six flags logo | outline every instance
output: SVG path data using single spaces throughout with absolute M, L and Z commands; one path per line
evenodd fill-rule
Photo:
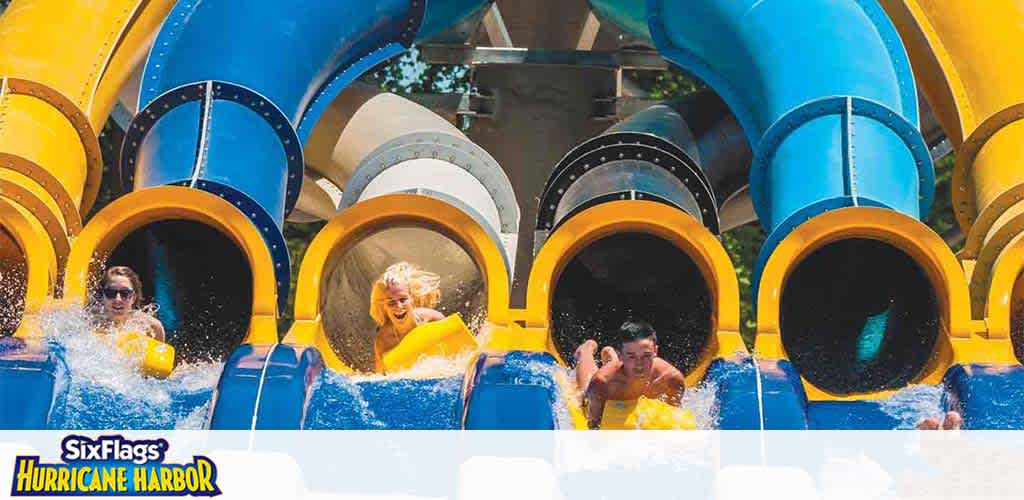
M 216 483 L 216 465 L 207 457 L 193 455 L 193 462 L 184 464 L 163 464 L 169 444 L 164 439 L 131 441 L 119 435 L 102 436 L 95 440 L 84 436 L 70 435 L 63 440 L 61 446 L 63 463 L 40 463 L 39 456 L 16 456 L 11 496 L 186 496 L 214 496 L 222 493 Z

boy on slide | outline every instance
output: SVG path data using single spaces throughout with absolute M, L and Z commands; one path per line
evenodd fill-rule
M 422 324 L 444 319 L 444 315 L 434 309 L 440 300 L 440 277 L 436 274 L 423 270 L 416 266 L 407 262 L 399 262 L 388 267 L 380 278 L 376 280 L 371 291 L 369 314 L 377 326 L 377 334 L 374 345 L 375 371 L 382 372 L 384 354 L 395 348 L 410 331 Z
M 674 406 L 680 406 L 685 386 L 684 376 L 679 370 L 657 356 L 657 338 L 653 327 L 648 323 L 636 321 L 627 321 L 619 327 L 615 349 L 608 345 L 601 351 L 602 365 L 599 369 L 594 359 L 598 344 L 593 340 L 586 340 L 574 353 L 576 364 L 576 380 L 586 402 L 585 412 L 589 427 L 594 430 L 600 427 L 606 401 L 610 400 L 619 401 L 636 400 L 642 396 L 651 399 L 657 399 Z

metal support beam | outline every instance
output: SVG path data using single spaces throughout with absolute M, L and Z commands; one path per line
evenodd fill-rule
M 492 46 L 502 48 L 510 48 L 514 46 L 511 37 L 502 17 L 501 12 L 497 3 L 492 3 L 488 11 L 483 20 L 483 25 Z
M 430 64 L 458 65 L 520 64 L 612 68 L 620 68 L 646 70 L 666 70 L 668 65 L 657 52 L 642 50 L 598 51 L 584 51 L 540 50 L 520 48 L 495 48 L 446 45 L 425 45 L 420 48 L 422 57 Z
M 661 99 L 657 99 L 642 97 L 619 96 L 621 97 L 596 98 L 594 101 L 594 113 L 592 117 L 594 120 L 608 122 L 616 122 L 627 118 L 662 101 Z
M 593 49 L 598 34 L 601 27 L 600 21 L 594 13 L 593 11 L 588 12 L 586 20 L 577 42 L 576 47 L 576 51 L 589 51 Z

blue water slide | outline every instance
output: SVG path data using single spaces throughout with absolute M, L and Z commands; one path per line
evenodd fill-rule
M 796 2 L 742 0 L 590 0 L 593 7 L 601 15 L 643 39 L 651 40 L 665 58 L 708 83 L 729 105 L 755 148 L 750 177 L 752 199 L 760 220 L 769 235 L 759 257 L 759 270 L 776 245 L 795 227 L 818 214 L 845 206 L 884 206 L 918 218 L 927 214 L 933 195 L 934 173 L 925 143 L 917 129 L 919 110 L 909 61 L 895 29 L 875 0 L 811 0 Z
M 243 346 L 236 351 L 226 365 L 215 395 L 210 428 L 218 430 L 287 430 L 310 429 L 335 430 L 384 429 L 399 430 L 434 430 L 457 429 L 462 406 L 461 398 L 462 376 L 427 379 L 374 378 L 359 380 L 325 368 L 319 353 L 315 348 L 278 344 L 273 346 Z
M 39 339 L 24 339 L 16 337 L 0 337 L 0 401 L 9 402 L 0 407 L 0 429 L 8 430 L 21 429 L 47 429 L 53 414 L 54 408 L 67 384 L 67 366 L 59 350 L 52 348 L 47 341 Z
M 240 430 L 257 429 L 284 430 L 301 429 L 310 396 L 310 388 L 324 367 L 320 353 L 314 348 L 302 348 L 281 344 L 266 346 L 245 344 L 235 351 L 226 363 L 214 397 L 213 409 L 211 413 L 210 428 L 221 430 Z
M 565 409 L 564 416 L 569 414 L 554 374 L 561 368 L 550 354 L 514 351 L 505 353 L 483 353 L 477 359 L 470 373 L 472 377 L 467 384 L 463 398 L 462 428 L 477 430 L 553 430 L 568 424 L 568 420 L 558 418 L 559 407 Z
M 280 227 L 298 198 L 303 178 L 302 144 L 325 108 L 344 87 L 368 70 L 405 50 L 416 40 L 426 38 L 486 6 L 486 0 L 398 0 L 306 2 L 215 0 L 180 0 L 168 16 L 153 45 L 142 78 L 139 101 L 141 109 L 126 133 L 120 172 L 123 185 L 139 189 L 161 185 L 186 185 L 217 194 L 236 205 L 260 230 L 274 258 L 279 304 L 283 308 L 288 292 L 290 263 Z
M 753 358 L 745 357 L 741 359 L 715 359 L 709 366 L 704 382 L 715 387 L 715 403 L 717 418 L 717 428 L 724 430 L 756 430 L 774 425 L 784 428 L 804 428 L 802 406 L 799 406 L 799 411 L 793 411 L 792 400 L 799 397 L 793 389 L 791 376 L 783 371 L 768 367 L 755 367 Z M 761 376 L 759 387 L 758 372 Z
M 944 405 L 946 409 L 958 411 L 963 416 L 963 428 L 974 430 L 1018 430 L 1024 428 L 1024 413 L 1020 412 L 1024 404 L 1024 367 L 993 364 L 972 364 L 970 365 L 956 365 L 949 369 L 944 378 Z

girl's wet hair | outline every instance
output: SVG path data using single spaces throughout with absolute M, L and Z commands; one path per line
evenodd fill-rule
M 378 326 L 383 326 L 387 321 L 386 307 L 387 298 L 386 291 L 389 287 L 397 285 L 406 286 L 412 299 L 413 308 L 435 308 L 441 299 L 440 282 L 440 276 L 434 273 L 423 270 L 414 264 L 402 261 L 389 266 L 379 278 L 374 282 L 371 292 L 369 312 L 371 317 Z
M 109 285 L 111 280 L 115 277 L 124 277 L 129 280 L 135 293 L 132 308 L 137 309 L 141 308 L 142 300 L 142 286 L 140 276 L 133 270 L 126 266 L 113 266 L 106 269 L 101 277 L 97 291 L 98 294 Z

